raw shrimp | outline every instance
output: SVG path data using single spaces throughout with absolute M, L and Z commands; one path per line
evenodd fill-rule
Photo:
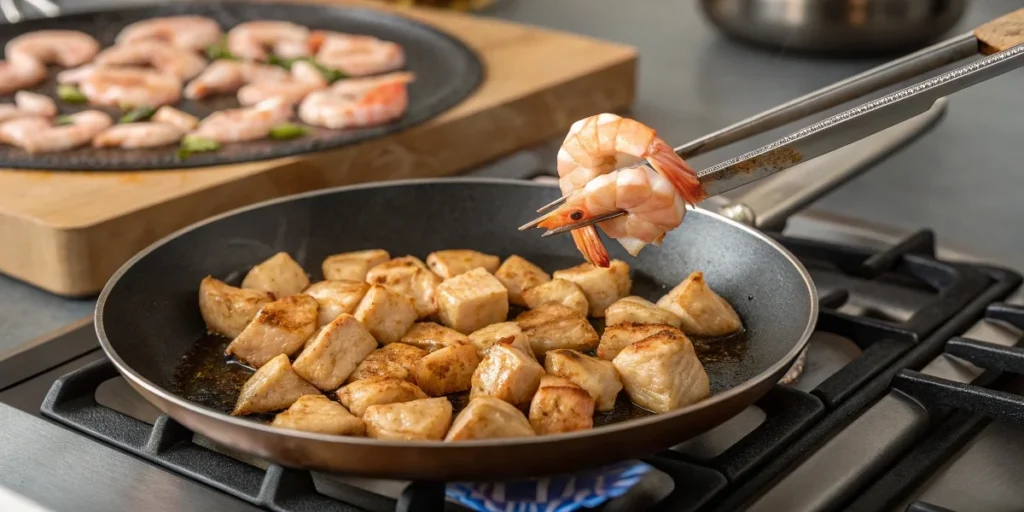
M 137 67 L 141 66 L 150 67 L 167 74 L 171 74 L 183 80 L 188 80 L 199 74 L 206 66 L 206 60 L 197 54 L 161 41 L 144 39 L 127 44 L 121 44 L 105 49 L 96 56 L 93 65 L 97 67 Z
M 569 195 L 565 203 L 547 216 L 538 226 L 551 229 L 581 221 L 618 210 L 626 210 L 626 215 L 602 222 L 600 226 L 610 236 L 618 240 L 631 255 L 636 256 L 643 247 L 651 243 L 659 245 L 667 232 L 679 226 L 684 217 L 686 204 L 670 179 L 647 165 L 641 165 L 617 170 L 597 176 L 583 187 Z M 588 261 L 600 266 L 608 254 L 596 232 L 593 237 L 587 236 L 583 245 L 577 245 Z
M 372 126 L 385 123 L 402 116 L 408 105 L 407 84 L 414 79 L 414 74 L 405 72 L 400 72 L 376 77 L 344 80 L 336 83 L 328 89 L 311 92 L 300 104 L 298 114 L 301 120 L 312 125 L 335 129 Z
M 146 19 L 133 23 L 122 29 L 115 39 L 117 44 L 133 43 L 150 40 L 161 41 L 182 49 L 198 52 L 220 41 L 222 34 L 221 28 L 215 20 L 202 16 L 186 15 Z
M 110 147 L 133 148 L 142 148 L 157 147 L 177 143 L 186 131 L 174 125 L 157 122 L 138 122 L 136 123 L 119 124 L 110 127 L 96 135 L 93 139 L 93 147 L 99 148 Z
M 393 71 L 402 68 L 405 64 L 405 56 L 403 48 L 394 42 L 386 41 L 370 36 L 354 35 L 335 32 L 316 31 L 310 36 L 311 46 L 318 49 L 314 59 L 322 65 L 340 71 L 349 76 L 364 76 Z
M 50 97 L 40 94 L 27 91 L 17 91 L 14 96 L 14 101 L 17 108 L 22 111 L 34 115 L 49 117 L 56 116 L 58 111 L 56 104 Z
M 30 153 L 55 152 L 63 151 L 87 144 L 98 134 L 113 124 L 111 117 L 104 112 L 93 110 L 87 110 L 68 116 L 69 124 L 56 126 L 50 119 L 43 117 L 28 117 L 11 121 L 0 125 L 0 141 L 20 147 Z
M 6 95 L 21 89 L 33 86 L 45 80 L 47 72 L 45 65 L 33 58 L 16 55 L 4 61 L 0 61 L 0 94 Z
M 156 110 L 150 120 L 154 122 L 176 126 L 183 132 L 194 130 L 199 123 L 199 119 L 187 113 L 170 106 L 165 105 Z
M 93 37 L 83 32 L 70 30 L 41 30 L 23 34 L 12 39 L 6 44 L 5 51 L 6 59 L 11 60 L 21 56 L 37 60 L 44 64 L 57 64 L 64 67 L 75 67 L 90 61 L 99 51 L 100 45 Z
M 281 44 L 288 52 L 294 53 L 297 45 L 306 45 L 310 32 L 308 28 L 291 22 L 263 20 L 244 23 L 236 26 L 227 33 L 227 43 L 228 51 L 239 57 L 249 60 L 265 61 L 268 57 L 267 49 Z
M 223 143 L 235 142 L 265 138 L 274 127 L 290 120 L 293 116 L 293 110 L 292 105 L 277 98 L 273 98 L 249 107 L 219 111 L 202 120 L 197 128 L 191 135 L 201 138 Z
M 250 83 L 286 81 L 289 77 L 288 71 L 280 67 L 257 63 L 226 60 L 217 60 L 210 65 L 198 76 L 187 85 L 184 92 L 185 97 L 191 99 L 200 99 L 216 94 L 234 92 L 244 85 Z
M 239 89 L 237 97 L 240 104 L 244 106 L 253 105 L 271 98 L 279 98 L 293 105 L 299 103 L 311 92 L 327 87 L 328 83 L 318 68 L 309 62 L 300 61 L 293 64 L 291 70 L 291 80 L 276 82 L 266 81 L 247 85 Z
M 151 70 L 128 68 L 100 68 L 89 74 L 80 84 L 81 91 L 92 104 L 96 105 L 130 107 L 147 106 L 157 107 L 162 105 L 175 103 L 181 97 L 181 80 L 175 76 Z

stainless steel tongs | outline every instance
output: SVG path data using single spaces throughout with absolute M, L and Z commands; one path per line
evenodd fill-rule
M 971 32 L 937 44 L 801 97 L 674 149 L 681 157 L 688 158 L 769 130 L 946 65 L 981 53 L 989 56 L 830 117 L 755 150 L 698 172 L 698 179 L 708 197 L 718 195 L 834 151 L 927 111 L 936 100 L 1024 65 L 1024 8 L 990 22 Z M 620 210 L 547 231 L 543 236 L 556 235 L 626 214 Z M 539 209 L 539 213 L 548 212 L 564 202 L 565 196 Z M 523 230 L 535 227 L 547 216 L 543 215 L 518 229 Z

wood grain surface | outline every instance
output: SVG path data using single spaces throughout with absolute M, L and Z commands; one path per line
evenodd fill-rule
M 394 6 L 363 0 L 315 0 L 322 3 L 383 9 L 427 23 L 464 41 L 483 60 L 486 78 L 477 91 L 462 103 L 431 121 L 394 135 L 335 150 L 268 161 L 197 169 L 135 172 L 63 172 L 0 170 L 0 271 L 59 295 L 86 296 L 97 293 L 115 270 L 139 250 L 175 230 L 212 215 L 261 200 L 326 187 L 362 182 L 451 175 L 564 132 L 574 120 L 600 112 L 620 110 L 633 103 L 636 83 L 636 51 L 630 47 L 579 36 L 443 10 Z

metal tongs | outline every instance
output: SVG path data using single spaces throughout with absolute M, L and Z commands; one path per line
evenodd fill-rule
M 955 62 L 980 54 L 988 55 L 971 63 L 832 116 L 755 150 L 698 172 L 698 179 L 708 197 L 715 196 L 769 176 L 851 144 L 927 111 L 940 98 L 982 82 L 1024 65 L 1024 8 L 985 24 L 973 31 L 937 44 L 816 91 L 676 148 L 675 152 L 685 159 L 767 131 Z M 623 209 L 546 231 L 542 236 L 550 236 L 585 227 L 626 214 Z M 537 210 L 539 214 L 548 212 L 566 201 L 565 196 Z M 547 215 L 542 216 L 518 228 L 524 230 L 536 227 Z

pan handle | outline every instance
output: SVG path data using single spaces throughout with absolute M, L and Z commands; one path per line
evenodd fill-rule
M 716 205 L 719 213 L 733 220 L 765 230 L 780 231 L 784 228 L 787 218 L 915 140 L 935 126 L 944 116 L 948 102 L 947 98 L 940 98 L 926 112 L 828 154 L 793 167 L 770 178 L 766 179 L 731 202 Z M 714 209 L 714 197 L 707 202 L 710 209 Z

